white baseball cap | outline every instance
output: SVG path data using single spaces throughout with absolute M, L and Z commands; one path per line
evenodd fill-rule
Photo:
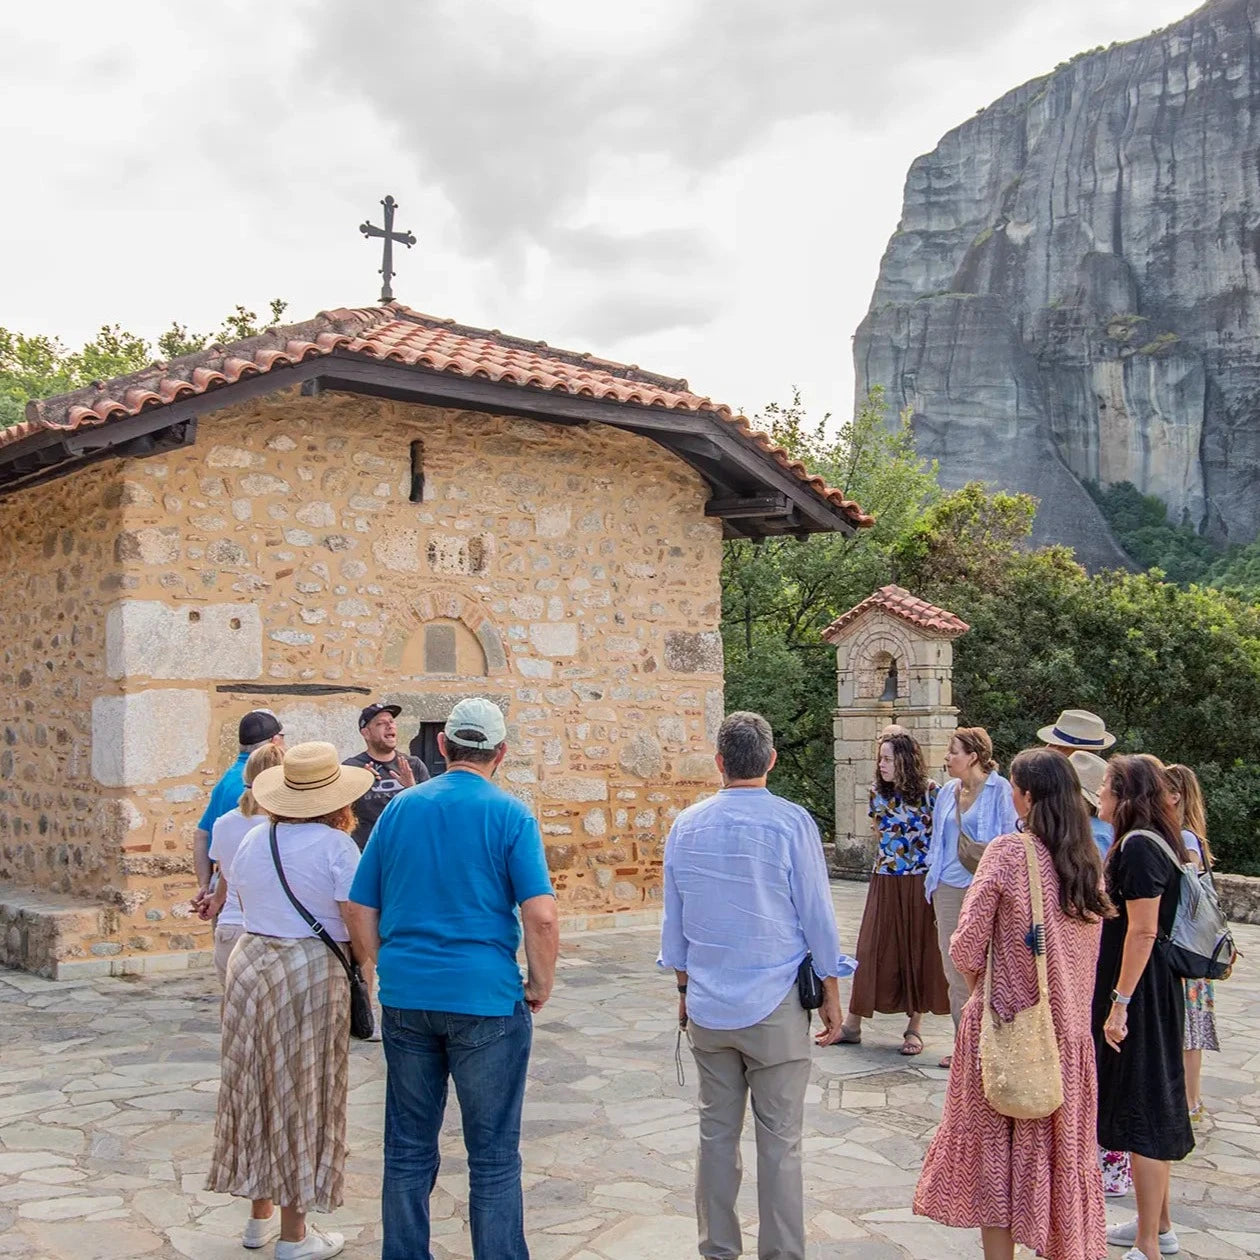
M 506 740 L 506 724 L 501 710 L 490 700 L 480 697 L 462 699 L 456 704 L 446 722 L 444 730 L 447 741 L 462 747 L 490 750 L 496 748 Z M 474 732 L 477 738 L 469 738 Z

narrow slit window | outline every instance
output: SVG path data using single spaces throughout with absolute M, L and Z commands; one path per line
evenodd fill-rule
M 410 442 L 410 485 L 409 500 L 413 503 L 419 503 L 423 501 L 424 481 L 424 446 L 423 441 L 417 439 Z

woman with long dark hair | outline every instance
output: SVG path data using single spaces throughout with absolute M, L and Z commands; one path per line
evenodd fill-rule
M 924 1050 L 920 1029 L 923 1013 L 948 1014 L 950 1010 L 948 991 L 940 955 L 933 912 L 924 895 L 933 810 L 938 788 L 928 774 L 920 744 L 901 729 L 889 729 L 881 738 L 869 809 L 878 846 L 857 943 L 858 968 L 853 984 L 849 1007 L 837 1044 L 858 1044 L 861 1040 L 861 1019 L 877 1013 L 905 1012 L 907 1021 L 899 1053 L 911 1057 Z
M 1023 832 L 993 838 L 982 855 L 951 942 L 951 958 L 972 991 L 960 1023 L 941 1124 L 930 1146 L 914 1199 L 914 1211 L 952 1227 L 981 1229 L 985 1260 L 1012 1260 L 1016 1242 L 1048 1260 L 1097 1260 L 1106 1255 L 1104 1202 L 1096 1162 L 1095 1129 L 1097 1086 L 1090 1023 L 1090 998 L 1102 920 L 1114 912 L 1102 889 L 1102 865 L 1076 775 L 1067 759 L 1047 748 L 1021 751 L 1010 767 L 1014 806 Z M 992 1006 L 1003 1021 L 1039 1001 L 1037 954 L 1043 950 L 1062 1079 L 1063 1103 L 1042 1119 L 1012 1119 L 995 1111 L 986 1098 L 980 1063 L 981 1022 L 987 1018 L 984 973 L 992 963 Z M 1044 943 L 1032 939 L 1033 911 L 1025 836 L 1031 841 L 1043 895 Z
M 1188 860 L 1176 810 L 1162 765 L 1153 756 L 1113 756 L 1099 793 L 1099 816 L 1113 824 L 1116 838 L 1105 863 L 1106 888 L 1120 913 L 1105 925 L 1097 965 L 1093 1012 L 1099 1084 L 1098 1144 L 1106 1150 L 1130 1152 L 1138 1218 L 1108 1231 L 1110 1244 L 1130 1247 L 1125 1260 L 1151 1260 L 1178 1247 L 1171 1225 L 1169 1196 L 1171 1161 L 1183 1159 L 1193 1148 L 1194 1140 L 1187 1108 L 1182 1046 L 1184 995 L 1181 981 L 1173 974 L 1158 938 L 1171 932 L 1179 896 L 1181 871 L 1147 832 L 1158 834 L 1181 864 Z

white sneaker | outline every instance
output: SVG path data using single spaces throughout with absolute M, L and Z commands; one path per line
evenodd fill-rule
M 280 1234 L 280 1215 L 278 1210 L 274 1210 L 270 1217 L 262 1219 L 252 1217 L 247 1221 L 242 1237 L 242 1244 L 246 1249 L 261 1249 Z
M 338 1255 L 344 1250 L 345 1240 L 341 1234 L 333 1232 L 326 1233 L 317 1227 L 308 1223 L 305 1238 L 299 1242 L 279 1241 L 276 1245 L 275 1254 L 276 1260 L 325 1260 Z
M 1148 1260 L 1144 1253 L 1134 1246 L 1123 1255 L 1122 1260 Z
M 1106 1234 L 1107 1244 L 1114 1246 L 1134 1246 L 1137 1235 L 1137 1219 L 1135 1218 L 1128 1222 L 1109 1228 Z M 1159 1250 L 1162 1255 L 1170 1255 L 1179 1253 L 1179 1241 L 1174 1229 L 1159 1234 Z M 1133 1260 L 1147 1260 L 1135 1249 Z

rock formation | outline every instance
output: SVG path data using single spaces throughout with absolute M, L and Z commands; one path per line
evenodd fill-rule
M 854 340 L 858 394 L 883 384 L 890 404 L 913 408 L 918 449 L 938 461 L 948 487 L 976 478 L 1041 498 L 1035 539 L 1070 543 L 1093 566 L 1124 561 L 1081 481 L 1130 482 L 1165 501 L 1173 521 L 1187 521 L 1221 542 L 1250 542 L 1260 525 L 1260 0 L 1211 0 L 1190 16 L 1143 39 L 1087 53 L 1003 97 L 949 134 L 908 172 L 900 224 L 885 252 L 871 306 Z

